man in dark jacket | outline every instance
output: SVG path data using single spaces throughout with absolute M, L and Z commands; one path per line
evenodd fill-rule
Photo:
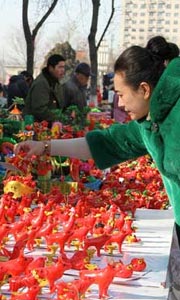
M 62 90 L 62 86 L 59 80 L 64 76 L 65 70 L 65 61 L 64 57 L 58 54 L 54 54 L 48 58 L 47 65 L 33 82 L 30 88 L 27 96 L 25 102 L 25 107 L 23 113 L 25 115 L 34 115 L 34 120 L 39 122 L 45 120 L 51 123 L 57 119 L 57 114 L 56 116 L 55 110 L 60 109 L 62 105 L 62 96 L 63 98 Z
M 74 73 L 70 79 L 63 85 L 63 89 L 64 95 L 63 94 L 64 101 L 63 108 L 65 109 L 70 106 L 73 105 L 77 105 L 77 107 L 82 111 L 83 107 L 87 106 L 87 85 L 89 78 L 91 74 L 90 66 L 86 63 L 82 62 L 77 66 Z

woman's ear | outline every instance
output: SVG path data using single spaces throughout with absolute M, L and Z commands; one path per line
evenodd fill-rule
M 141 82 L 140 85 L 140 87 L 144 95 L 144 99 L 146 100 L 150 100 L 149 99 L 151 95 L 151 86 L 146 82 Z

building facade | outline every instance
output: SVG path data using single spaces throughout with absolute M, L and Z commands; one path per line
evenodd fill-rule
M 138 45 L 145 46 L 148 40 L 152 37 L 158 35 L 162 35 L 169 41 L 176 43 L 180 48 L 180 0 L 121 0 L 121 12 L 120 39 L 120 43 L 122 50 L 132 45 Z
M 101 43 L 101 44 L 98 51 L 98 66 L 99 76 L 102 77 L 103 75 L 104 74 L 108 72 L 109 56 L 109 45 L 107 41 L 105 40 L 104 39 Z

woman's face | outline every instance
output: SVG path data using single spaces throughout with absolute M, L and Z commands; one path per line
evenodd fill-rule
M 118 106 L 125 108 L 124 109 L 128 114 L 132 120 L 138 120 L 148 115 L 149 109 L 149 104 L 151 92 L 151 89 L 148 83 L 144 82 L 140 83 L 140 84 L 137 90 L 135 90 L 125 82 L 125 73 L 123 72 L 119 72 L 115 74 L 114 81 L 115 90 L 118 94 L 119 98 Z

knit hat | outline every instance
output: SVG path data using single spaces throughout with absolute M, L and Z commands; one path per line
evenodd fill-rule
M 83 63 L 79 63 L 76 68 L 75 71 L 75 73 L 79 73 L 85 75 L 87 77 L 91 76 L 91 74 L 92 76 L 90 67 L 87 63 L 81 62 Z

